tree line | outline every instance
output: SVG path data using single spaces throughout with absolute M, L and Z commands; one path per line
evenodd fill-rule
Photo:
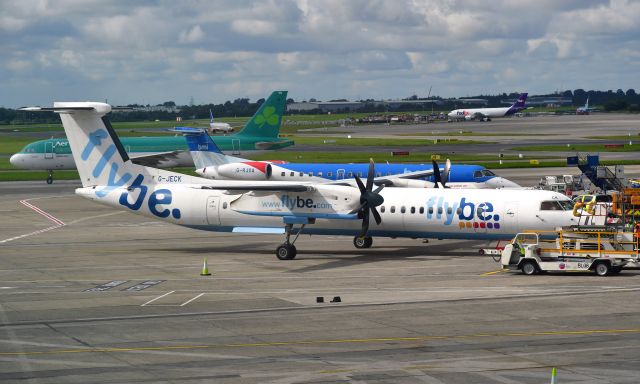
M 253 102 L 246 98 L 240 98 L 220 104 L 188 105 L 178 106 L 171 100 L 155 106 L 134 104 L 127 105 L 131 110 L 126 112 L 112 113 L 109 118 L 113 121 L 137 121 L 174 120 L 179 116 L 185 119 L 202 119 L 209 118 L 209 109 L 213 113 L 214 118 L 229 117 L 244 117 L 253 115 L 265 100 L 264 97 Z M 640 96 L 633 88 L 626 91 L 621 89 L 604 91 L 577 89 L 539 96 L 559 97 L 571 98 L 575 107 L 584 105 L 588 97 L 590 106 L 601 106 L 604 111 L 619 111 L 640 112 Z M 0 124 L 58 123 L 61 123 L 56 113 L 36 113 L 7 108 L 0 108 Z M 502 106 L 501 100 L 518 98 L 519 93 L 514 92 L 495 95 L 477 95 L 469 98 L 479 98 L 488 100 L 489 106 Z M 381 112 L 388 111 L 387 107 L 375 103 L 373 99 L 366 99 L 362 108 L 357 112 Z M 444 110 L 457 108 L 456 101 L 433 96 L 429 100 L 435 99 L 439 101 L 437 109 Z M 400 110 L 414 110 L 419 107 L 408 105 L 402 105 Z M 425 100 L 414 95 L 407 98 L 407 100 Z M 427 110 L 432 108 L 426 104 L 422 109 Z M 294 99 L 288 98 L 287 104 L 293 103 Z M 164 107 L 165 110 L 151 107 Z M 176 107 L 179 113 L 171 108 Z M 315 98 L 309 101 L 317 101 Z

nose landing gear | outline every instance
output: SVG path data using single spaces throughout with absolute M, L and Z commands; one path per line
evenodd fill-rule
M 47 178 L 46 180 L 47 184 L 52 184 L 53 182 L 53 170 L 48 170 L 49 173 Z

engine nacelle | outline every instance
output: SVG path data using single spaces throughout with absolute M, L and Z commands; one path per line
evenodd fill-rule
M 208 167 L 203 170 L 203 176 L 210 178 L 240 180 L 269 180 L 272 174 L 272 168 L 271 164 L 264 162 L 249 162 L 245 163 L 233 163 L 225 164 L 215 167 Z
M 392 179 L 393 185 L 394 187 L 413 188 L 432 188 L 436 185 L 429 181 L 421 180 L 407 179 L 403 179 L 397 178 L 399 179 Z

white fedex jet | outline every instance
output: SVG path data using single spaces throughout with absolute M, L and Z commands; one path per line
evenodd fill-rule
M 457 109 L 450 112 L 448 116 L 449 121 L 466 120 L 491 121 L 492 118 L 510 116 L 526 108 L 525 105 L 528 93 L 522 93 L 514 104 L 508 107 L 490 108 Z
M 211 109 L 209 109 L 210 115 L 209 129 L 209 133 L 220 132 L 225 133 L 232 132 L 235 130 L 234 129 L 231 125 L 227 123 L 215 122 L 214 119 Z
M 522 230 L 552 230 L 560 226 L 575 224 L 571 199 L 552 191 L 507 189 L 500 190 L 427 188 L 374 188 L 374 166 L 371 162 L 365 186 L 356 176 L 357 187 L 342 185 L 338 182 L 324 183 L 210 180 L 135 164 L 129 158 L 106 115 L 111 111 L 111 105 L 94 102 L 56 102 L 53 108 L 25 108 L 30 111 L 51 111 L 59 113 L 80 175 L 82 187 L 75 190 L 76 194 L 102 204 L 183 226 L 202 230 L 243 233 L 286 233 L 285 242 L 277 247 L 276 254 L 279 259 L 293 259 L 297 252 L 294 244 L 299 234 L 341 235 L 353 236 L 356 247 L 367 248 L 372 245 L 372 236 L 471 239 L 509 239 Z

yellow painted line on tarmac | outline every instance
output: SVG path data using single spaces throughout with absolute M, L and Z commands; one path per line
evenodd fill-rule
M 487 272 L 485 273 L 483 273 L 479 276 L 488 276 L 503 272 L 508 271 L 508 269 L 499 269 L 499 270 Z
M 628 329 L 601 329 L 566 331 L 507 332 L 503 333 L 478 333 L 463 335 L 455 335 L 403 337 L 371 338 L 349 339 L 281 341 L 270 342 L 190 345 L 120 348 L 116 347 L 110 348 L 86 348 L 15 352 L 0 352 L 0 356 L 21 356 L 67 354 L 76 353 L 114 353 L 144 351 L 158 351 L 181 350 L 199 349 L 244 348 L 286 346 L 340 344 L 395 342 L 419 342 L 433 340 L 452 340 L 482 338 L 529 337 L 554 336 L 586 336 L 606 334 L 631 333 L 640 333 L 640 328 L 632 328 Z

